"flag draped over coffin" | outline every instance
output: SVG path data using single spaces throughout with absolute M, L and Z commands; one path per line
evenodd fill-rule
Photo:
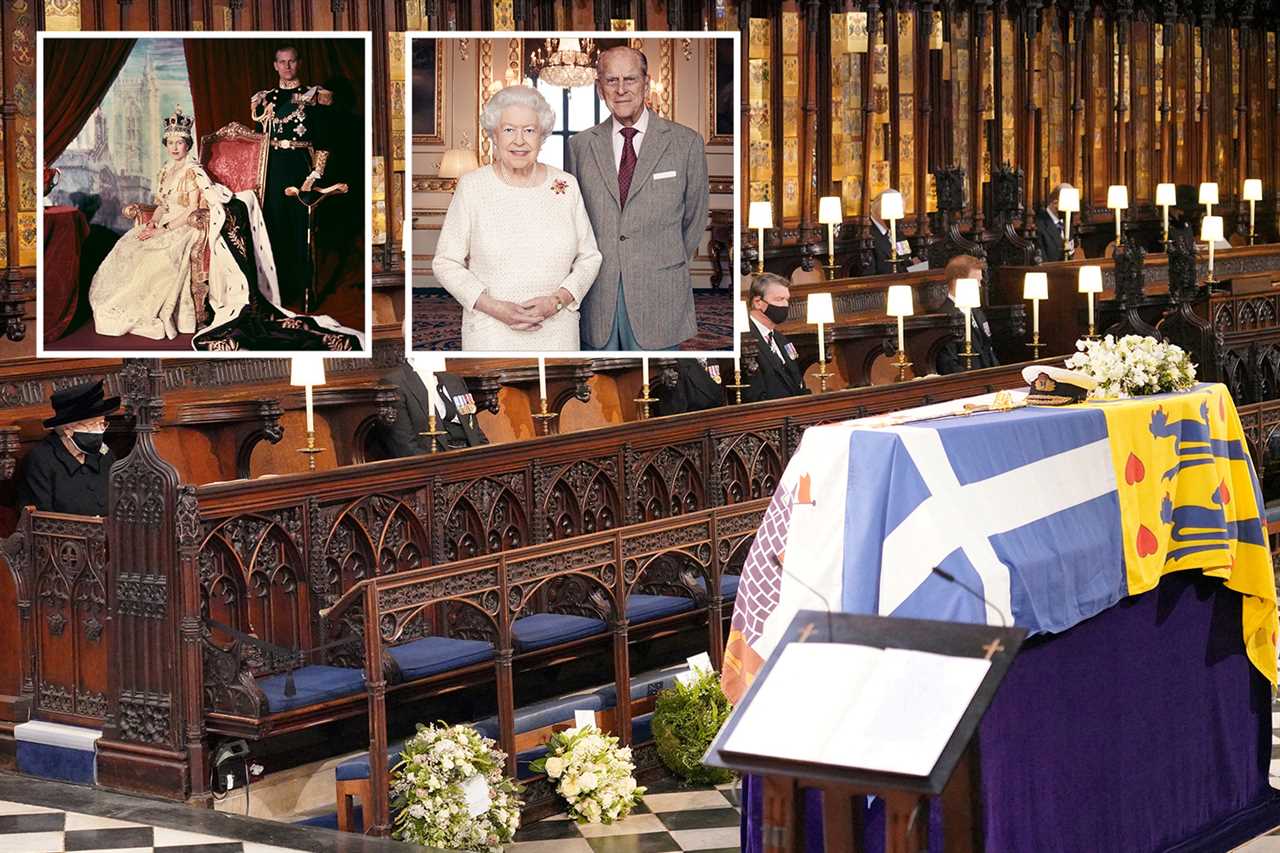
M 1242 629 L 1246 652 L 1254 666 L 1276 683 L 1276 595 L 1259 488 L 1234 405 L 1223 385 L 1202 385 L 1188 392 L 1057 408 L 1022 408 L 1007 412 L 904 423 L 870 419 L 810 428 L 785 471 L 744 565 L 724 665 L 723 684 L 731 701 L 740 699 L 799 608 L 999 624 L 1002 614 L 1034 633 L 1063 631 L 1129 596 L 1152 589 L 1166 572 L 1197 569 L 1243 595 Z M 899 414 L 915 418 L 959 409 L 950 403 Z M 980 594 L 987 602 L 931 571 L 936 565 Z

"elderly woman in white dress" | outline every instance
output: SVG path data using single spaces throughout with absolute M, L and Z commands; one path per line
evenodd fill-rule
M 579 307 L 602 262 L 575 177 L 536 160 L 540 147 L 554 125 L 554 112 L 536 89 L 514 85 L 495 93 L 482 112 L 481 125 L 493 141 L 494 163 L 460 177 L 437 244 L 432 267 L 436 278 L 463 307 L 462 349 L 474 351 L 571 351 L 579 349 Z

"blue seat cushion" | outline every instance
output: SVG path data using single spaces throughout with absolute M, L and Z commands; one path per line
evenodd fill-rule
M 722 598 L 729 599 L 736 598 L 739 585 L 741 579 L 740 575 L 734 574 L 723 574 L 720 580 L 720 593 Z M 705 579 L 698 577 L 695 581 L 699 587 L 705 590 L 706 586 Z
M 653 595 L 641 593 L 632 593 L 627 600 L 627 620 L 632 623 L 643 622 L 692 610 L 695 605 L 693 599 L 682 596 Z
M 513 732 L 519 734 L 563 722 L 573 722 L 575 710 L 597 711 L 608 707 L 598 690 L 589 690 L 548 699 L 515 709 Z M 481 734 L 496 741 L 499 737 L 498 717 L 493 715 L 472 724 Z
M 287 674 L 280 674 L 256 678 L 256 683 L 266 696 L 269 713 L 276 713 L 315 704 L 365 691 L 364 675 L 361 669 L 320 665 L 312 665 L 293 670 L 293 677 L 296 693 L 292 696 L 285 696 Z
M 427 636 L 403 645 L 387 648 L 389 655 L 396 661 L 406 680 L 413 680 L 492 659 L 494 655 L 494 647 L 486 641 Z
M 512 634 L 515 646 L 518 650 L 525 651 L 542 648 L 591 636 L 603 632 L 607 627 L 603 620 L 573 615 L 549 613 L 535 613 L 515 620 L 512 624 Z
M 367 751 L 342 762 L 335 768 L 335 776 L 337 781 L 369 779 L 370 769 L 369 755 Z M 403 740 L 388 745 L 388 769 L 393 768 L 399 761 L 404 745 Z
M 632 722 L 632 744 L 645 744 L 653 739 L 652 723 L 653 719 L 653 713 L 648 713 L 634 718 Z
M 656 694 L 662 690 L 670 687 L 675 683 L 677 675 L 688 670 L 687 664 L 682 663 L 636 675 L 631 677 L 630 699 L 634 701 Z M 616 706 L 616 686 L 611 683 L 596 689 L 606 709 Z

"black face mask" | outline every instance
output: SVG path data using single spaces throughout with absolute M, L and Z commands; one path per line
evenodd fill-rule
M 786 321 L 789 313 L 789 307 L 785 306 L 766 303 L 763 313 L 773 324 L 777 325 Z
M 72 438 L 75 444 L 83 451 L 87 454 L 93 454 L 100 453 L 103 442 L 103 433 L 74 432 Z

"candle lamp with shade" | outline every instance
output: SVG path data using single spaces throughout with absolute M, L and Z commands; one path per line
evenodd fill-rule
M 316 446 L 314 419 L 313 386 L 325 384 L 324 362 L 322 356 L 316 355 L 294 356 L 291 361 L 291 376 L 290 385 L 305 388 L 306 428 L 306 446 L 297 450 L 307 455 L 308 470 L 316 470 L 316 455 L 325 449 Z
M 1208 242 L 1208 273 L 1203 282 L 1207 285 L 1217 284 L 1217 280 L 1214 276 L 1215 243 L 1224 239 L 1223 222 L 1221 216 L 1211 215 L 1202 218 L 1201 227 L 1201 240 Z
M 980 282 L 973 278 L 961 278 L 956 281 L 954 304 L 962 310 L 964 318 L 964 349 L 960 354 L 965 360 L 965 370 L 971 369 L 973 360 L 977 354 L 972 349 L 972 309 L 980 307 Z
M 824 269 L 827 280 L 833 280 L 838 277 L 838 268 L 835 257 L 834 248 L 834 228 L 842 223 L 843 217 L 842 199 L 838 196 L 827 196 L 819 199 L 819 223 L 827 226 L 827 234 L 828 262 Z
M 907 369 L 911 366 L 911 362 L 907 361 L 905 350 L 905 338 L 904 317 L 913 315 L 913 291 L 911 285 L 891 285 L 887 290 L 886 314 L 897 318 L 898 348 L 894 364 L 897 370 L 896 381 L 902 382 L 907 380 Z
M 757 231 L 758 235 L 757 244 L 758 253 L 757 264 L 757 273 L 764 272 L 765 242 L 765 230 L 773 227 L 773 214 L 771 202 L 767 201 L 754 201 L 750 203 L 748 215 L 748 229 Z
M 1249 244 L 1254 246 L 1256 238 L 1255 223 L 1256 203 L 1262 200 L 1262 183 L 1260 179 L 1244 179 L 1241 199 L 1249 203 Z
M 738 298 L 734 304 L 734 333 L 738 344 L 735 348 L 734 363 L 734 383 L 725 387 L 735 392 L 737 405 L 742 403 L 742 390 L 748 386 L 743 384 L 741 370 L 741 337 L 750 331 L 748 308 L 745 301 Z
M 1129 208 L 1127 187 L 1123 185 L 1111 185 L 1108 189 L 1107 207 L 1115 211 L 1116 239 L 1117 246 L 1120 242 L 1122 234 L 1121 226 L 1122 210 Z
M 1206 209 L 1206 215 L 1212 215 L 1212 206 L 1219 203 L 1218 183 L 1214 182 L 1204 182 L 1199 185 L 1199 203 L 1205 205 Z
M 1071 242 L 1071 214 L 1080 212 L 1080 197 L 1078 188 L 1070 186 L 1064 186 L 1059 190 L 1058 209 L 1064 215 L 1064 246 L 1070 246 L 1066 251 L 1066 259 L 1071 260 L 1074 255 L 1074 247 Z
M 896 222 L 904 217 L 904 207 L 902 195 L 898 191 L 888 190 L 881 195 L 881 218 L 889 224 L 890 234 L 891 263 L 895 271 L 898 260 L 896 232 Z
M 1155 201 L 1156 205 L 1162 208 L 1162 241 L 1166 246 L 1166 253 L 1169 240 L 1169 207 L 1177 205 L 1176 194 L 1176 185 L 1171 183 L 1161 183 L 1157 185 Z
M 824 324 L 829 325 L 834 323 L 832 296 L 830 293 L 815 293 L 809 295 L 806 300 L 807 316 L 807 323 L 817 324 L 819 371 L 815 374 L 820 380 L 820 392 L 824 394 L 827 390 L 827 378 L 833 374 L 826 371 Z
M 1039 358 L 1040 350 L 1044 345 L 1040 340 L 1039 307 L 1040 301 L 1048 299 L 1047 274 L 1042 272 L 1027 272 L 1024 278 L 1024 289 L 1023 298 L 1033 302 L 1033 335 L 1032 340 L 1028 345 L 1033 351 L 1033 358 Z
M 480 167 L 475 151 L 464 148 L 462 149 L 449 149 L 443 154 L 438 172 L 438 176 L 443 179 L 455 180 L 463 175 Z
M 1078 291 L 1087 295 L 1088 317 L 1088 330 L 1087 339 L 1093 340 L 1097 338 L 1095 322 L 1095 295 L 1101 293 L 1103 289 L 1102 267 L 1095 265 L 1085 265 L 1079 268 L 1078 281 Z

